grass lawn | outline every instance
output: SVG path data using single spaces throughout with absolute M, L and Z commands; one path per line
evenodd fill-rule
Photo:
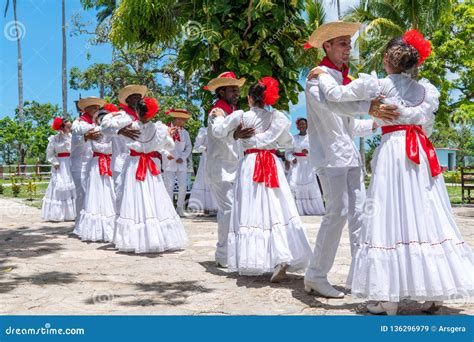
M 33 206 L 37 208 L 41 208 L 42 203 L 42 199 L 47 188 L 48 184 L 36 184 L 36 191 L 32 194 L 27 193 L 27 185 L 23 183 L 20 187 L 20 192 L 16 198 L 22 199 L 25 204 Z M 1 198 L 2 197 L 14 198 L 12 191 L 12 186 L 4 186 L 3 190 L 3 194 L 0 194 Z M 11 184 L 11 182 L 7 182 L 7 184 Z

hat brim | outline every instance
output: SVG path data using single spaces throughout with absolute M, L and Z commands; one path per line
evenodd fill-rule
M 142 85 L 130 85 L 121 89 L 119 92 L 118 98 L 120 103 L 125 104 L 126 104 L 126 100 L 130 95 L 135 94 L 139 94 L 143 97 L 146 93 L 147 91 L 147 87 Z
M 192 116 L 188 113 L 176 112 L 170 112 L 172 113 L 167 114 L 174 118 L 179 118 L 188 119 Z
M 221 87 L 232 86 L 242 87 L 246 81 L 246 78 L 235 79 L 231 78 L 214 78 L 209 82 L 207 86 L 207 90 L 211 91 L 215 91 L 217 89 Z
M 100 107 L 102 107 L 106 102 L 105 100 L 98 98 L 82 98 L 84 99 L 80 99 L 77 105 L 79 109 L 83 110 L 88 107 L 91 106 L 96 105 Z
M 308 41 L 310 45 L 316 48 L 322 48 L 324 42 L 328 41 L 335 38 L 344 36 L 348 36 L 352 37 L 359 29 L 362 24 L 361 23 L 345 22 L 331 22 L 320 26 L 313 32 Z

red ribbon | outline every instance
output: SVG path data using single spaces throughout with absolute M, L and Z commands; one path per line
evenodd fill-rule
M 89 115 L 84 113 L 84 114 L 79 117 L 79 119 L 88 123 L 89 124 L 93 124 L 93 120 L 92 119 Z
M 62 152 L 64 153 L 59 153 L 58 152 L 57 157 L 61 158 L 66 157 L 70 157 L 70 153 L 66 152 Z
M 178 141 L 181 141 L 179 131 L 180 130 L 183 128 L 179 127 L 178 126 L 178 130 L 174 133 L 172 137 L 174 142 Z M 168 123 L 167 126 L 170 127 L 171 127 L 171 123 Z
M 120 103 L 119 102 L 119 106 L 128 114 L 132 117 L 133 121 L 137 121 L 139 119 L 138 116 L 133 109 L 124 104 Z
M 100 175 L 105 175 L 112 176 L 111 165 L 111 155 L 109 154 L 105 154 L 97 152 L 93 152 L 93 157 L 98 157 L 98 159 L 99 171 Z
M 352 81 L 351 80 L 348 76 L 349 69 L 347 65 L 345 64 L 344 63 L 342 69 L 338 68 L 328 57 L 324 57 L 322 61 L 320 62 L 319 66 L 325 66 L 332 69 L 336 70 L 342 73 L 343 79 L 343 85 L 346 85 L 350 83 Z
M 219 108 L 223 109 L 228 115 L 232 113 L 234 111 L 238 109 L 236 108 L 238 107 L 229 105 L 226 101 L 219 99 L 213 106 L 211 109 L 212 112 L 212 109 Z
M 253 180 L 255 182 L 260 183 L 264 182 L 267 188 L 279 188 L 279 183 L 277 170 L 276 163 L 274 159 L 273 155 L 276 154 L 276 150 L 247 149 L 245 152 L 245 155 L 253 153 L 257 153 L 254 169 Z
M 382 126 L 382 134 L 385 134 L 397 131 L 404 130 L 406 131 L 406 153 L 408 158 L 416 164 L 420 164 L 420 156 L 418 142 L 417 135 L 422 147 L 426 154 L 429 164 L 431 172 L 432 177 L 435 177 L 442 173 L 442 169 L 441 168 L 434 148 L 432 144 L 420 126 L 414 125 L 396 125 L 392 126 Z
M 294 152 L 293 155 L 295 156 L 302 157 L 306 157 L 307 155 L 307 153 L 299 152 Z
M 147 169 L 148 168 L 151 174 L 155 176 L 161 174 L 152 158 L 159 158 L 159 154 L 156 150 L 149 153 L 138 152 L 132 149 L 130 151 L 130 156 L 135 157 L 139 156 L 138 166 L 136 172 L 136 180 L 140 181 L 144 181 L 146 177 Z

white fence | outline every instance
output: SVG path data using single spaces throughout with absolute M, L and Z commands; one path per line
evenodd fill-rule
M 49 178 L 51 173 L 51 164 L 44 164 L 22 165 L 19 164 L 15 165 L 4 165 L 0 164 L 0 178 L 5 180 L 6 179 L 11 179 L 12 177 L 31 178 L 43 178 L 41 179 Z

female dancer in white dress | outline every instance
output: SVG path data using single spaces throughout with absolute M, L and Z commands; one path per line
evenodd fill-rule
M 273 271 L 272 282 L 277 282 L 284 278 L 286 271 L 304 271 L 311 255 L 311 249 L 284 172 L 284 167 L 275 154 L 278 147 L 286 148 L 293 146 L 293 139 L 289 131 L 291 123 L 285 115 L 277 110 L 269 111 L 264 109 L 264 105 L 273 105 L 278 98 L 278 82 L 270 77 L 266 77 L 250 88 L 248 99 L 251 108 L 248 112 L 236 111 L 224 119 L 222 110 L 216 109 L 211 112 L 218 116 L 213 127 L 213 136 L 226 136 L 235 130 L 241 122 L 244 127 L 254 127 L 257 135 L 249 139 L 241 140 L 245 154 L 238 168 L 234 190 L 234 197 L 228 241 L 228 267 L 230 272 L 238 272 L 242 275 L 260 275 Z
M 440 308 L 441 301 L 474 295 L 473 282 L 473 255 L 471 249 L 463 239 L 456 225 L 441 170 L 433 147 L 427 137 L 431 133 L 438 105 L 439 91 L 426 80 L 417 81 L 410 76 L 431 52 L 430 44 L 417 32 L 411 29 L 401 38 L 394 38 L 388 43 L 384 57 L 384 67 L 388 74 L 385 79 L 379 80 L 380 94 L 386 97 L 385 102 L 417 108 L 409 115 L 405 109 L 400 109 L 400 118 L 390 122 L 377 121 L 382 128 L 382 139 L 372 161 L 373 173 L 366 200 L 366 218 L 361 232 L 360 245 L 351 265 L 353 276 L 351 287 L 353 296 L 380 301 L 376 304 L 367 304 L 368 311 L 375 314 L 396 314 L 399 302 L 404 299 L 424 301 L 423 310 L 433 312 Z
M 194 148 L 201 153 L 197 174 L 194 182 L 188 203 L 188 209 L 197 212 L 217 212 L 217 205 L 207 184 L 205 177 L 207 142 L 207 127 L 202 127 L 199 131 L 195 143 Z
M 182 249 L 188 240 L 182 223 L 165 188 L 161 174 L 157 166 L 158 160 L 158 150 L 171 150 L 175 147 L 171 136 L 176 132 L 176 128 L 170 128 L 159 122 L 150 121 L 158 110 L 158 105 L 155 99 L 146 98 L 137 103 L 137 112 L 140 119 L 133 122 L 129 115 L 122 112 L 108 114 L 109 116 L 116 115 L 114 119 L 119 129 L 128 125 L 140 131 L 139 139 L 135 140 L 123 137 L 130 152 L 124 163 L 119 190 L 123 195 L 120 205 L 113 241 L 117 248 L 122 251 L 139 253 L 162 252 L 168 250 Z
M 78 235 L 83 241 L 100 241 L 111 242 L 113 238 L 117 210 L 116 209 L 116 198 L 111 166 L 112 148 L 112 137 L 103 134 L 99 140 L 91 141 L 93 155 L 88 164 L 86 172 L 85 195 L 85 204 L 74 230 L 74 234 Z M 96 114 L 95 118 L 96 124 L 95 131 L 100 132 L 101 130 L 100 124 L 104 116 L 111 112 L 119 111 L 115 106 L 108 104 Z
M 53 165 L 51 173 L 51 178 L 44 196 L 42 206 L 42 219 L 49 221 L 70 221 L 75 219 L 75 207 L 76 191 L 71 172 L 71 163 L 70 159 L 71 145 L 71 122 L 67 119 L 58 118 L 54 119 L 52 126 L 58 133 L 49 137 L 49 141 L 46 152 L 46 159 Z
M 313 167 L 308 159 L 309 143 L 308 136 L 306 132 L 307 128 L 307 120 L 304 118 L 300 118 L 295 121 L 300 133 L 293 135 L 294 143 L 292 148 L 286 150 L 285 157 L 290 163 L 291 166 L 287 177 L 291 189 L 300 215 L 324 215 L 325 210 L 315 172 Z

